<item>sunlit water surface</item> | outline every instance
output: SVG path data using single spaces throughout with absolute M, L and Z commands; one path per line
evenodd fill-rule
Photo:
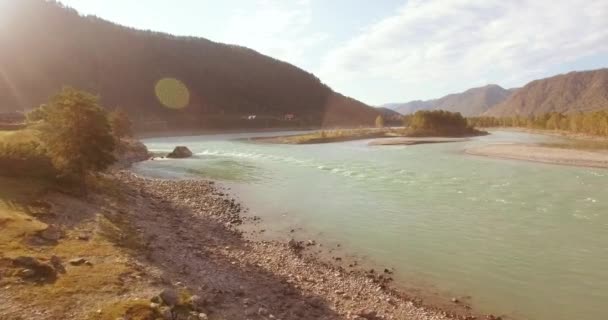
M 472 145 L 502 142 L 542 142 L 553 138 L 520 133 L 495 132 L 491 135 L 466 142 L 409 146 L 368 146 L 366 141 L 312 145 L 288 145 L 260 144 L 238 139 L 265 134 L 243 134 L 149 139 L 144 141 L 152 151 L 170 151 L 175 145 L 186 145 L 197 155 L 191 159 L 150 161 L 138 164 L 134 169 L 143 174 L 160 177 L 203 177 L 217 180 L 231 187 L 251 210 L 251 214 L 259 215 L 276 230 L 286 230 L 296 225 L 331 243 L 341 243 L 351 251 L 381 264 L 396 267 L 400 279 L 406 282 L 432 285 L 434 289 L 456 295 L 470 295 L 474 307 L 480 311 L 508 315 L 517 319 L 608 319 L 608 207 L 608 170 L 550 165 L 519 161 L 502 160 L 466 155 L 463 150 Z

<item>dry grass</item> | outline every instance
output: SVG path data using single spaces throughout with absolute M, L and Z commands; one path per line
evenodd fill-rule
M 140 300 L 130 300 L 128 301 L 120 302 L 108 305 L 102 308 L 100 313 L 94 312 L 87 318 L 90 320 L 114 320 L 119 319 L 142 320 L 154 320 L 162 318 L 157 310 L 150 307 L 150 303 Z
M 13 144 L 17 144 L 26 143 L 32 141 L 38 141 L 37 132 L 35 129 L 30 129 L 26 128 L 26 129 L 6 131 L 7 130 L 0 130 L 0 142 L 4 142 Z
M 307 134 L 282 137 L 276 138 L 273 142 L 292 144 L 301 144 L 324 143 L 343 141 L 367 139 L 385 137 L 399 136 L 400 135 L 399 131 L 390 129 L 338 129 L 334 130 L 322 130 Z
M 46 228 L 46 224 L 32 217 L 28 212 L 36 212 L 36 209 L 26 205 L 46 191 L 48 187 L 47 182 L 38 180 L 20 179 L 8 178 L 0 177 L 0 230 L 0 257 L 11 255 L 21 255 L 33 252 L 23 242 L 26 237 Z
M 53 215 L 46 216 L 43 209 L 36 207 L 35 202 L 48 189 L 48 185 L 43 181 L 0 178 L 0 258 L 15 258 L 19 256 L 33 256 L 44 262 L 48 262 L 53 255 L 61 257 L 68 272 L 59 275 L 52 284 L 38 285 L 20 282 L 15 279 L 2 278 L 3 286 L 8 285 L 11 289 L 11 299 L 8 303 L 16 303 L 30 310 L 44 310 L 59 320 L 65 315 L 77 312 L 87 313 L 91 310 L 96 310 L 104 303 L 117 301 L 120 294 L 129 290 L 129 283 L 125 283 L 125 276 L 138 273 L 132 268 L 125 248 L 133 249 L 140 248 L 141 244 L 129 227 L 128 222 L 123 219 L 108 218 L 104 215 L 98 214 L 69 226 L 64 226 L 64 237 L 55 244 L 43 245 L 32 245 L 28 239 L 47 227 L 47 222 Z M 85 265 L 77 266 L 68 265 L 67 261 L 77 257 L 82 257 L 92 262 L 92 266 Z M 78 240 L 82 230 L 91 231 L 93 235 L 88 241 Z M 52 212 L 58 215 L 62 212 Z

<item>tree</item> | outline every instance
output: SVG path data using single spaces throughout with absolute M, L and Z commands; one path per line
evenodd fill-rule
M 31 123 L 35 123 L 40 121 L 45 120 L 48 113 L 48 107 L 45 103 L 36 108 L 26 114 L 26 116 L 27 122 Z
M 53 164 L 64 177 L 77 179 L 81 181 L 89 173 L 104 170 L 115 161 L 113 154 L 115 143 L 108 120 L 107 113 L 98 104 L 98 97 L 66 86 L 61 92 L 52 98 L 47 108 L 47 114 L 41 129 L 41 139 L 45 144 L 50 158 Z
M 131 137 L 133 133 L 132 132 L 132 123 L 129 118 L 126 112 L 125 113 L 122 109 L 118 109 L 113 111 L 108 114 L 108 118 L 113 135 L 118 139 L 126 137 Z
M 380 115 L 378 115 L 375 121 L 375 126 L 378 128 L 383 128 L 384 126 L 384 118 Z

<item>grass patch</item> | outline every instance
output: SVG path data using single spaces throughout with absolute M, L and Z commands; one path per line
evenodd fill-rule
M 368 139 L 386 137 L 400 136 L 400 132 L 398 130 L 386 129 L 338 129 L 334 130 L 323 130 L 305 134 L 273 138 L 267 139 L 271 142 L 290 144 L 306 144 L 325 143 L 346 141 Z
M 27 143 L 33 141 L 39 142 L 40 141 L 37 135 L 37 130 L 29 128 L 18 130 L 0 130 L 0 143 L 4 142 L 7 143 L 16 144 Z
M 138 272 L 130 266 L 126 248 L 139 247 L 140 243 L 126 220 L 107 219 L 101 214 L 97 215 L 98 219 L 86 219 L 71 228 L 64 226 L 64 237 L 52 245 L 33 245 L 26 240 L 48 226 L 32 213 L 40 209 L 39 198 L 51 187 L 45 181 L 0 177 L 0 257 L 13 259 L 19 256 L 31 256 L 47 263 L 54 254 L 63 260 L 67 272 L 59 275 L 54 283 L 46 285 L 20 284 L 15 278 L 5 277 L 1 279 L 3 287 L 10 286 L 9 293 L 12 300 L 29 308 L 46 310 L 52 318 L 62 319 L 63 315 L 98 309 L 101 301 L 114 301 L 119 293 L 129 290 L 130 284 L 125 283 L 124 276 Z M 92 265 L 71 266 L 67 261 L 77 257 L 82 257 L 92 262 Z M 94 233 L 88 241 L 78 240 L 83 229 Z M 142 309 L 128 309 L 136 315 L 144 314 Z M 62 212 L 52 212 L 57 215 Z
M 32 217 L 29 213 L 37 210 L 27 204 L 30 203 L 46 192 L 49 188 L 49 184 L 46 180 L 28 179 L 21 179 L 0 177 L 0 256 L 9 255 L 16 256 L 31 253 L 31 250 L 23 243 L 23 239 L 28 236 L 46 228 L 45 224 Z
M 273 143 L 294 144 L 312 144 L 338 142 L 379 138 L 400 137 L 467 137 L 487 134 L 486 132 L 470 129 L 463 130 L 457 133 L 452 132 L 449 130 L 444 131 L 438 130 L 424 130 L 420 129 L 416 130 L 409 128 L 371 128 L 367 129 L 347 129 L 325 130 L 318 131 L 311 133 L 299 135 L 287 136 L 268 138 L 261 138 L 257 140 Z
M 25 177 L 38 177 L 50 179 L 56 176 L 57 173 L 50 159 L 47 155 L 46 150 L 39 138 L 37 129 L 23 129 L 12 131 L 0 131 L 0 175 L 6 176 Z
M 90 320 L 114 320 L 118 319 L 141 320 L 154 320 L 162 318 L 161 314 L 157 310 L 150 307 L 150 303 L 140 300 L 130 300 L 128 301 L 120 302 L 109 305 L 101 309 L 101 313 L 94 312 L 87 318 Z

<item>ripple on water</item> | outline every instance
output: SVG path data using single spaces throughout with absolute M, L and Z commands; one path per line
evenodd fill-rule
M 306 227 L 328 235 L 404 272 L 404 277 L 420 273 L 422 278 L 456 294 L 471 294 L 477 306 L 488 306 L 490 312 L 521 310 L 521 319 L 603 319 L 608 283 L 606 241 L 608 202 L 604 201 L 608 173 L 601 170 L 547 166 L 526 162 L 498 162 L 462 156 L 453 150 L 455 145 L 393 148 L 351 148 L 346 144 L 306 146 L 273 146 L 228 142 L 202 142 L 191 150 L 202 156 L 188 161 L 158 162 L 150 161 L 142 166 L 180 176 L 184 171 L 173 167 L 193 167 L 205 170 L 204 175 L 246 179 L 245 183 L 238 185 L 247 205 L 261 213 L 288 209 L 293 220 L 306 221 Z M 150 150 L 167 148 L 167 141 L 149 144 Z M 590 250 L 579 257 L 567 254 L 582 248 Z M 227 159 L 233 160 L 234 164 L 218 163 Z M 246 183 L 257 177 L 262 183 Z M 563 308 L 548 307 L 559 303 Z M 485 141 L 492 141 L 493 136 L 487 136 Z

